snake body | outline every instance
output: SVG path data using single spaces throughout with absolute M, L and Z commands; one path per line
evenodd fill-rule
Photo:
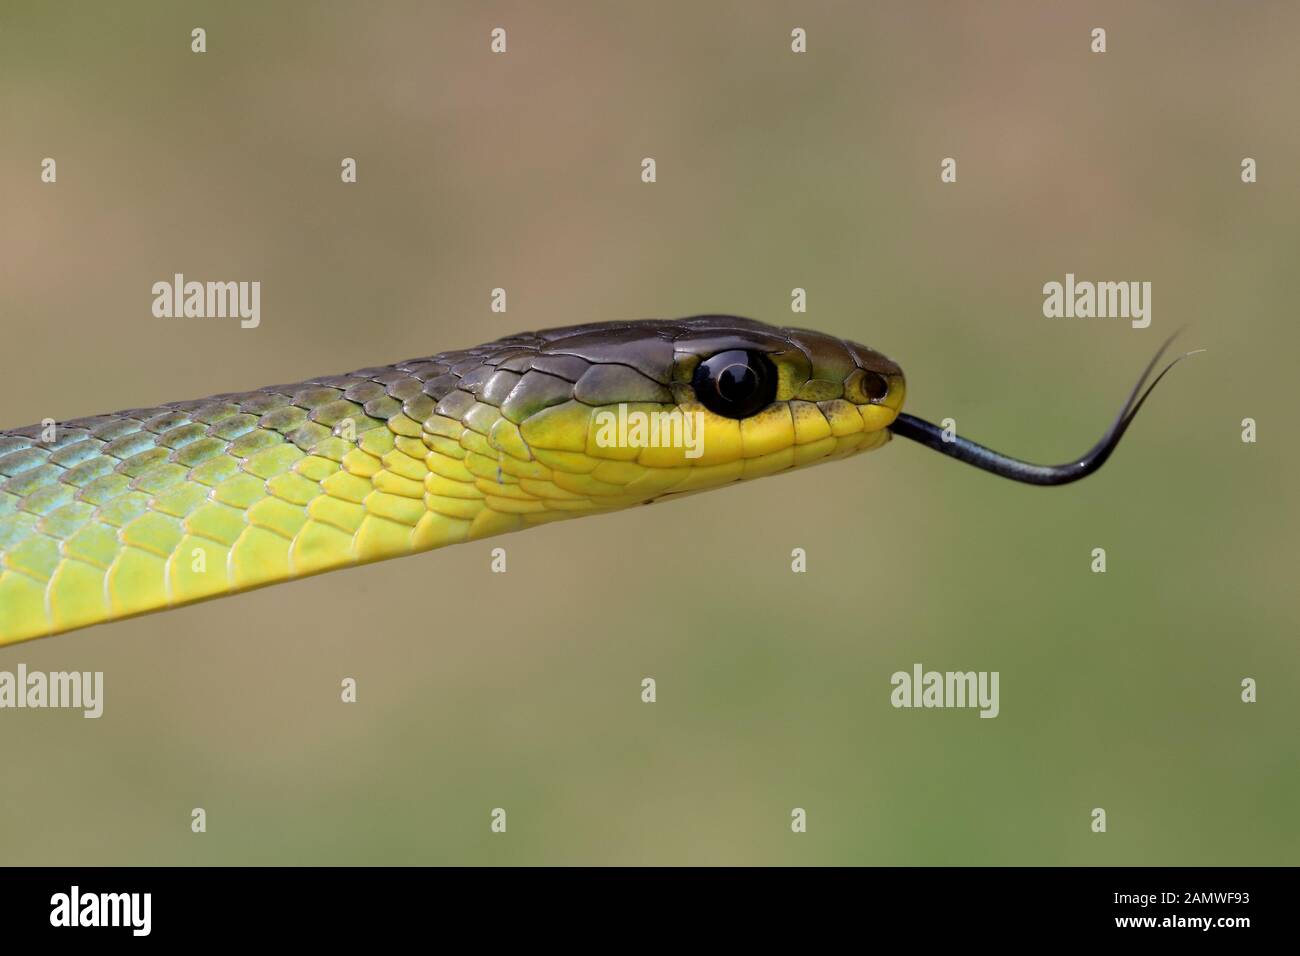
M 821 334 L 726 316 L 589 324 L 516 335 L 475 347 L 311 380 L 0 432 L 0 644 L 21 641 L 354 565 L 517 531 L 551 521 L 609 511 L 844 457 L 884 445 L 904 399 L 904 379 L 899 365 L 870 348 Z M 752 414 L 732 418 L 705 408 L 696 392 L 700 363 L 729 349 L 767 356 L 776 378 L 774 398 Z M 703 426 L 702 453 L 693 458 L 685 448 L 608 446 L 597 440 L 597 412 L 621 407 L 631 411 L 699 413 Z

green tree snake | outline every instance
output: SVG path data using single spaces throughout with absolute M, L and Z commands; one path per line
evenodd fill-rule
M 1164 370 L 1142 390 L 1163 349 L 1147 368 L 1111 429 L 1086 456 L 1062 466 L 1038 466 L 1016 461 L 901 412 L 906 385 L 899 365 L 871 348 L 816 332 L 728 316 L 701 316 L 685 319 L 596 323 L 515 335 L 477 347 L 300 382 L 0 432 L 0 644 L 21 641 L 354 565 L 517 531 L 548 522 L 667 499 L 880 448 L 896 433 L 1001 476 L 1036 484 L 1064 484 L 1100 468 Z M 613 412 L 689 414 L 700 426 L 698 447 L 600 440 Z

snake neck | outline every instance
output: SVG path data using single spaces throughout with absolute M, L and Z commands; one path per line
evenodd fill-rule
M 783 379 L 777 402 L 742 421 L 702 412 L 688 384 L 694 355 L 743 333 L 751 347 L 785 348 L 796 366 L 821 345 L 792 342 L 793 333 L 742 320 L 708 318 L 671 323 L 622 323 L 515 336 L 482 346 L 311 381 L 0 432 L 0 645 L 340 568 L 521 530 L 538 524 L 683 495 L 883 446 L 897 408 L 855 404 L 838 396 L 834 375 L 861 376 L 854 362 L 878 362 L 871 352 L 830 352 L 825 369 L 808 367 Z M 597 416 L 615 406 L 623 413 L 699 415 L 701 441 L 694 447 L 601 442 Z M 683 351 L 683 338 L 693 336 L 695 352 Z

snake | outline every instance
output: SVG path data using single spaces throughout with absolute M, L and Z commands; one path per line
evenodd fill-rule
M 1071 463 L 1044 466 L 1011 458 L 901 410 L 907 386 L 900 365 L 872 348 L 822 333 L 725 315 L 702 315 L 679 319 L 599 322 L 518 334 L 473 347 L 300 382 L 0 431 L 0 645 L 24 641 L 340 569 L 515 532 L 556 521 L 659 502 L 880 449 L 896 435 L 1005 478 L 1036 485 L 1064 485 L 1097 471 L 1110 455 L 1150 393 L 1180 356 L 1146 384 L 1168 343 L 1151 360 L 1112 425 L 1090 451 Z

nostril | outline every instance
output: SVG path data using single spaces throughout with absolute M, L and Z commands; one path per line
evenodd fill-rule
M 883 376 L 875 372 L 865 371 L 861 383 L 861 387 L 864 394 L 871 402 L 880 401 L 888 394 L 889 386 L 887 379 Z

